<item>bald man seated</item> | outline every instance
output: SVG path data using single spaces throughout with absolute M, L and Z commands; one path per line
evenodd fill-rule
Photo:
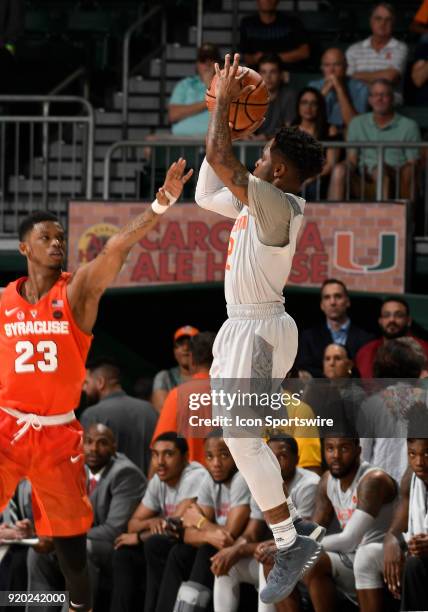
M 340 48 L 329 48 L 323 54 L 321 60 L 321 69 L 323 78 L 309 82 L 309 86 L 319 89 L 324 97 L 326 102 L 327 118 L 328 123 L 336 127 L 341 132 L 347 127 L 352 119 L 358 114 L 365 113 L 368 108 L 368 86 L 363 82 L 347 76 L 347 63 L 345 54 Z
M 87 546 L 94 600 L 101 577 L 104 584 L 111 583 L 111 563 L 114 541 L 126 528 L 128 522 L 146 489 L 146 479 L 141 470 L 124 455 L 117 452 L 115 436 L 110 428 L 99 423 L 90 425 L 84 432 L 84 449 L 87 479 L 87 493 L 94 511 L 94 523 L 87 535 Z M 40 591 L 64 590 L 64 580 L 51 542 L 47 538 L 42 540 L 40 547 L 36 550 L 30 549 L 27 562 L 29 579 L 29 589 Z M 52 612 L 56 609 L 51 606 L 45 612 Z

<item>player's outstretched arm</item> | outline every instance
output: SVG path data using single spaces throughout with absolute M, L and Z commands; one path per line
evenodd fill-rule
M 184 174 L 186 161 L 182 158 L 173 163 L 167 171 L 164 184 L 159 190 L 153 203 L 140 215 L 133 219 L 116 234 L 109 239 L 100 253 L 93 261 L 80 267 L 74 275 L 68 287 L 68 297 L 76 322 L 83 331 L 91 333 L 97 314 L 99 299 L 108 286 L 116 279 L 132 247 L 142 239 L 158 222 L 161 216 L 181 195 L 184 185 L 193 174 L 193 169 Z
M 245 69 L 236 77 L 239 66 L 239 54 L 235 54 L 233 64 L 230 63 L 230 54 L 225 57 L 224 69 L 220 71 L 219 64 L 214 64 L 217 76 L 216 97 L 215 109 L 211 115 L 207 136 L 206 147 L 206 159 L 224 185 L 244 204 L 248 204 L 248 178 L 250 173 L 237 158 L 232 149 L 232 136 L 229 124 L 229 111 L 231 102 L 247 91 L 251 91 L 254 87 L 252 84 L 242 89 L 241 82 L 246 73 Z M 257 130 L 262 121 L 252 126 L 251 131 Z

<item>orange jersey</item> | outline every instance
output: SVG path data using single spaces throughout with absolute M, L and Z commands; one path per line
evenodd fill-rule
M 92 337 L 80 330 L 74 320 L 67 298 L 67 286 L 71 273 L 63 273 L 48 293 L 35 304 L 30 304 L 19 293 L 19 288 L 26 278 L 21 278 L 9 284 L 4 291 L 0 304 L 0 405 L 38 414 L 44 416 L 69 412 L 78 406 L 83 382 L 85 377 L 85 364 Z

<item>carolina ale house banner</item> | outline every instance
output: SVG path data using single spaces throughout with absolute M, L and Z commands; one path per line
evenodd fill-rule
M 402 203 L 375 204 L 371 203 L 333 203 L 325 204 L 311 203 L 306 206 L 304 221 L 299 237 L 289 285 L 319 286 L 327 277 L 340 277 L 351 290 L 400 293 L 405 290 L 406 236 L 406 206 Z M 230 231 L 233 235 L 233 221 L 202 209 L 192 203 L 175 205 L 161 220 L 158 226 L 133 249 L 114 286 L 120 287 L 176 283 L 200 283 L 223 280 L 229 245 Z M 95 202 L 74 201 L 69 203 L 68 268 L 73 270 L 80 264 L 91 260 L 98 254 L 107 240 L 122 226 L 142 212 L 149 204 L 135 203 Z

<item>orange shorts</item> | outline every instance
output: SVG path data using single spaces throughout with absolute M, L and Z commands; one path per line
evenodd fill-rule
M 86 493 L 86 476 L 84 468 L 82 429 L 77 420 L 62 425 L 46 426 L 37 431 L 30 427 L 22 437 L 12 444 L 12 438 L 19 428 L 15 418 L 0 410 L 0 511 L 7 505 L 21 479 L 26 478 L 31 482 L 33 512 L 36 531 L 39 536 L 71 536 L 86 533 L 92 525 L 93 519 L 92 507 Z

